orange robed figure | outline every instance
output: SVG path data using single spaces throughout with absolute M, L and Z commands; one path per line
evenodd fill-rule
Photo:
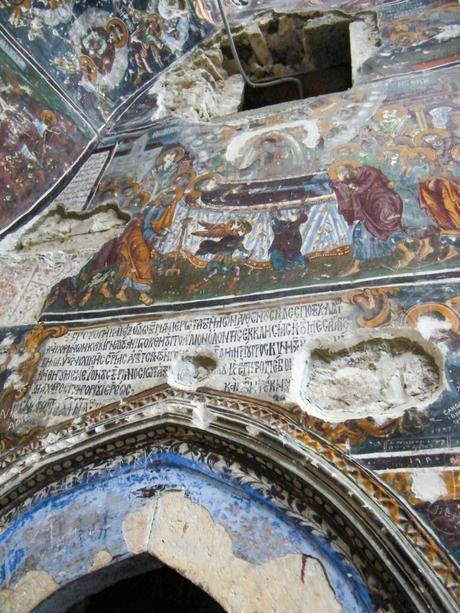
M 460 234 L 460 183 L 452 178 L 439 177 L 434 179 L 427 180 L 420 183 L 420 200 L 422 208 L 434 219 L 443 233 L 456 233 Z
M 153 206 L 145 215 L 132 221 L 120 239 L 120 276 L 123 284 L 117 294 L 117 298 L 123 302 L 127 302 L 126 290 L 129 286 L 139 292 L 139 298 L 144 304 L 149 305 L 153 303 L 153 299 L 149 294 L 153 282 L 151 266 L 151 250 L 154 237 L 166 229 L 170 227 L 175 209 L 174 205 L 164 208 L 160 206 Z

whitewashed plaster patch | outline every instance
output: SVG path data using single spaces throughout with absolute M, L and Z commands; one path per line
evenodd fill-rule
M 264 613 L 270 611 L 288 613 L 334 613 L 342 610 L 321 564 L 317 559 L 299 554 L 288 554 L 260 564 L 252 564 L 234 555 L 231 538 L 223 526 L 215 523 L 209 512 L 203 506 L 191 502 L 183 492 L 167 492 L 160 497 L 148 544 L 148 551 L 167 565 L 175 569 L 197 585 L 201 586 L 230 613 Z
M 414 471 L 411 476 L 412 483 L 411 488 L 414 495 L 419 499 L 425 502 L 434 502 L 443 496 L 448 494 L 446 483 L 444 482 L 442 470 L 428 468 Z
M 34 570 L 28 572 L 19 580 L 14 589 L 2 589 L 0 592 L 0 611 L 3 613 L 28 613 L 36 606 L 60 587 L 53 578 L 46 571 Z
M 312 119 L 303 119 L 302 121 L 288 122 L 277 125 L 277 130 L 287 132 L 291 129 L 297 129 L 301 135 L 300 142 L 308 149 L 313 149 L 318 146 L 320 139 L 320 131 L 316 120 Z M 258 128 L 257 130 L 247 131 L 234 137 L 227 148 L 226 153 L 226 157 L 229 162 L 236 163 L 244 152 L 246 151 L 250 142 L 256 137 L 273 132 L 273 127 L 268 127 Z
M 379 423 L 400 416 L 409 408 L 423 409 L 437 397 L 445 386 L 442 354 L 439 349 L 427 341 L 417 332 L 404 329 L 394 329 L 377 333 L 359 331 L 332 345 L 325 339 L 310 343 L 295 357 L 290 393 L 290 397 L 311 415 L 334 423 L 354 418 L 371 417 Z

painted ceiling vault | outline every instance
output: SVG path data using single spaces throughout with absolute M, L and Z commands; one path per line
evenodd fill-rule
M 248 109 L 248 90 L 230 48 L 217 0 L 0 0 L 0 549 L 0 611 L 64 611 L 74 580 L 147 553 L 204 588 L 227 611 L 413 611 L 456 611 L 460 601 L 460 4 L 453 0 L 222 0 L 245 71 L 253 81 L 301 75 L 306 97 Z M 202 552 L 220 562 L 203 563 Z

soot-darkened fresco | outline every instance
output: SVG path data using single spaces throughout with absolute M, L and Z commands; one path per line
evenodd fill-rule
M 94 136 L 93 132 L 86 122 L 62 98 L 37 71 L 32 68 L 4 39 L 0 37 L 0 121 L 1 139 L 0 168 L 0 234 L 30 210 L 41 197 L 57 183 L 79 157 Z

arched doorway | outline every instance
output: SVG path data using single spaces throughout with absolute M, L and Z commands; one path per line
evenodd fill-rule
M 425 542 L 449 571 L 448 562 L 409 510 L 379 482 L 276 405 L 206 390 L 190 393 L 162 386 L 90 413 L 79 424 L 55 429 L 11 459 L 9 495 L 3 499 L 5 529 L 0 542 L 6 580 L 0 596 L 12 611 L 32 610 L 73 582 L 143 554 L 162 562 L 201 587 L 227 611 L 331 611 L 412 610 L 452 610 L 447 585 L 432 573 L 420 552 Z M 412 534 L 419 545 L 418 551 L 411 542 Z
M 141 554 L 118 562 L 114 562 L 107 566 L 83 576 L 63 586 L 35 607 L 33 613 L 187 613 L 192 610 L 196 613 L 223 613 L 224 609 L 202 589 L 175 571 L 148 554 Z

